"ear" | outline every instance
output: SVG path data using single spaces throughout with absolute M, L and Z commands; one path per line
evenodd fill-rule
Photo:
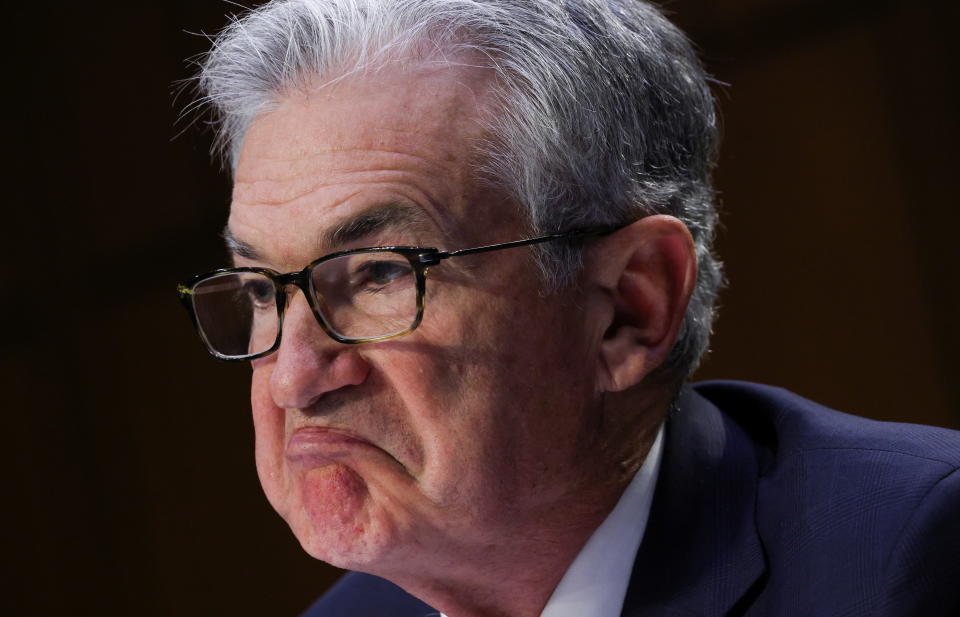
M 589 289 L 596 292 L 595 315 L 600 321 L 597 334 L 603 336 L 599 343 L 598 384 L 602 391 L 612 392 L 625 390 L 637 384 L 663 363 L 677 339 L 696 280 L 696 254 L 693 240 L 686 226 L 674 216 L 657 215 L 644 218 L 595 243 L 589 254 L 587 273 Z

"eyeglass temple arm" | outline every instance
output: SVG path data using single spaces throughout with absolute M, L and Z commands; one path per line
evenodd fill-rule
M 462 256 L 547 242 L 559 239 L 574 239 L 606 235 L 618 230 L 622 226 L 609 226 L 603 227 L 578 229 L 527 239 L 498 244 L 489 245 L 448 252 L 442 251 L 421 255 L 421 261 L 430 265 L 438 263 L 442 260 L 452 257 Z

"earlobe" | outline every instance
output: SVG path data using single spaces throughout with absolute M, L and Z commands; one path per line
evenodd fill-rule
M 696 280 L 696 256 L 692 237 L 684 224 L 674 217 L 659 215 L 641 219 L 606 239 L 591 255 L 591 271 L 609 306 L 605 314 L 608 321 L 599 346 L 600 357 L 598 381 L 602 391 L 622 391 L 638 384 L 663 363 L 677 339 Z

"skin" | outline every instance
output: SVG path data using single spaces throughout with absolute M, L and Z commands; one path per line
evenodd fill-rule
M 452 617 L 483 615 L 537 616 L 572 559 L 616 502 L 649 448 L 670 396 L 666 388 L 641 384 L 672 347 L 695 275 L 689 233 L 675 218 L 653 216 L 590 244 L 586 273 L 577 289 L 546 296 L 527 247 L 450 260 L 429 270 L 425 319 L 416 332 L 392 341 L 360 345 L 340 345 L 324 334 L 299 291 L 291 294 L 279 351 L 254 362 L 251 391 L 258 472 L 267 497 L 310 555 L 332 564 L 385 577 Z M 233 236 L 256 252 L 235 256 L 235 263 L 292 271 L 331 251 L 366 246 L 401 244 L 455 249 L 525 238 L 517 207 L 501 194 L 477 184 L 471 171 L 472 143 L 484 136 L 479 121 L 489 77 L 480 69 L 433 65 L 340 80 L 335 86 L 292 92 L 253 122 L 240 155 L 228 228 Z M 331 230 L 384 205 L 405 207 L 416 215 L 343 245 L 324 243 Z

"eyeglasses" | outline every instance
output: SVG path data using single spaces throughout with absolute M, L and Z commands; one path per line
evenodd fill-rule
M 221 269 L 194 277 L 190 282 L 178 285 L 179 295 L 206 347 L 213 356 L 226 361 L 251 360 L 268 355 L 279 348 L 287 298 L 285 288 L 293 284 L 303 292 L 316 319 L 326 334 L 340 343 L 355 344 L 382 341 L 399 337 L 414 331 L 423 320 L 426 277 L 429 268 L 451 258 L 565 239 L 578 239 L 609 234 L 620 227 L 600 227 L 572 230 L 539 237 L 448 252 L 434 248 L 402 246 L 371 247 L 336 252 L 317 259 L 300 271 L 282 274 L 266 268 L 244 267 Z

